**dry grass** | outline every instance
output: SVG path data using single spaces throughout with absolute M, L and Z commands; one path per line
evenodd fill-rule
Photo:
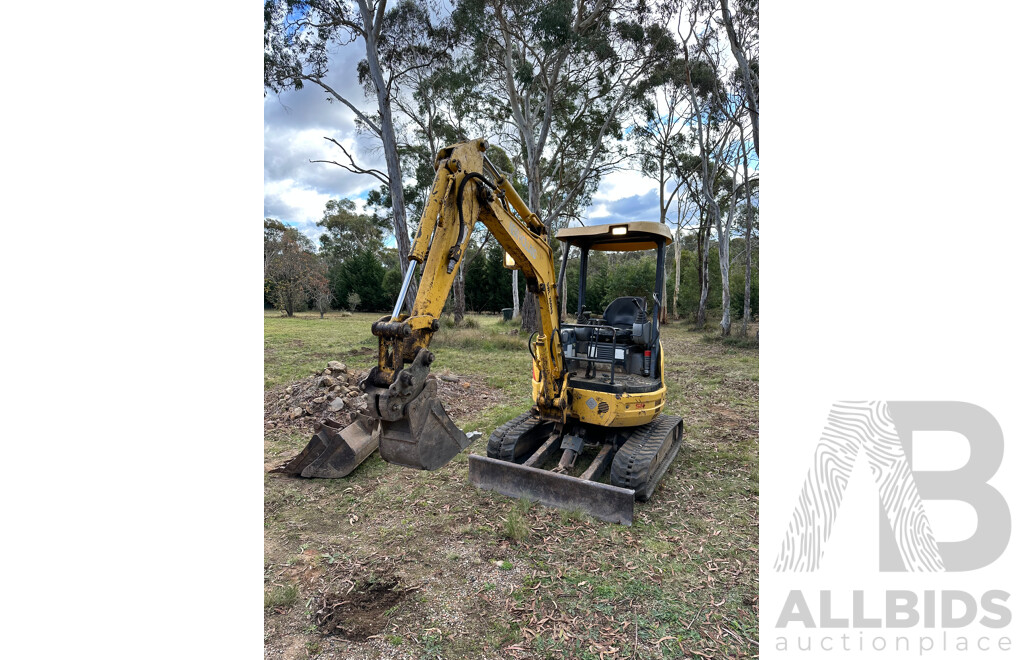
M 366 658 L 464 657 L 485 658 L 736 658 L 757 656 L 757 514 L 757 348 L 708 340 L 685 324 L 670 324 L 663 331 L 670 413 L 683 416 L 687 442 L 650 503 L 637 505 L 633 528 L 603 523 L 581 514 L 531 506 L 468 486 L 465 453 L 437 472 L 417 472 L 389 466 L 374 455 L 345 480 L 304 480 L 265 476 L 265 574 L 269 594 L 279 585 L 297 585 L 296 604 L 266 609 L 265 657 L 306 658 L 312 648 L 323 657 Z M 481 453 L 489 431 L 528 407 L 530 369 L 524 341 L 493 317 L 476 317 L 479 328 L 453 328 L 437 334 L 435 368 L 481 379 L 504 394 L 501 403 L 454 420 L 463 428 L 485 433 L 470 449 Z M 356 314 L 349 318 L 266 319 L 266 382 L 279 385 L 306 376 L 332 358 L 361 370 L 376 356 L 357 352 L 373 343 L 368 328 L 375 315 Z M 368 573 L 391 567 L 408 595 L 371 621 L 376 631 L 361 642 L 322 634 L 315 624 L 315 611 L 302 606 L 324 593 L 343 593 Z M 282 456 L 299 450 L 308 437 L 271 430 L 265 439 L 267 455 Z

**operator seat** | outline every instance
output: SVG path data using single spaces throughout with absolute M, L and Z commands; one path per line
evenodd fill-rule
M 632 332 L 634 323 L 646 323 L 646 298 L 628 296 L 614 299 L 605 310 L 603 316 L 605 324 L 624 330 L 628 333 Z

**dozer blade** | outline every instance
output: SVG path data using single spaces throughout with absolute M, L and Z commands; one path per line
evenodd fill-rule
M 471 439 L 453 423 L 437 397 L 437 385 L 435 380 L 428 379 L 421 392 L 406 404 L 404 412 L 398 419 L 392 420 L 381 418 L 380 454 L 385 461 L 408 467 L 427 470 L 435 470 L 446 464 L 471 443 Z
M 295 458 L 270 472 L 321 478 L 340 478 L 349 474 L 377 449 L 379 442 L 379 435 L 376 431 L 377 422 L 368 416 L 359 414 L 353 422 L 343 429 L 339 424 L 330 420 L 325 420 L 304 449 Z
M 478 455 L 472 453 L 469 457 L 469 478 L 471 483 L 481 489 L 494 491 L 510 497 L 528 499 L 545 505 L 568 510 L 578 510 L 601 520 L 631 526 L 633 516 L 635 491 L 554 472 Z

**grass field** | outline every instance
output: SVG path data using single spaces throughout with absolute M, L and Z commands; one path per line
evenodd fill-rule
M 477 490 L 468 485 L 466 452 L 436 472 L 420 472 L 387 465 L 375 453 L 346 480 L 308 480 L 272 475 L 265 476 L 265 656 L 269 658 L 747 658 L 758 654 L 758 351 L 753 342 L 727 341 L 678 322 L 663 327 L 668 394 L 667 412 L 682 416 L 686 429 L 683 448 L 650 502 L 636 505 L 634 525 L 627 528 Z M 472 316 L 479 328 L 441 329 L 430 347 L 437 357 L 432 369 L 486 384 L 487 402 L 454 420 L 462 429 L 484 433 L 469 450 L 481 454 L 492 429 L 530 407 L 530 362 L 525 340 L 493 316 Z M 320 371 L 330 359 L 345 362 L 350 370 L 366 370 L 376 362 L 376 340 L 368 329 L 376 314 L 283 317 L 265 312 L 265 385 L 269 400 L 290 383 Z M 297 453 L 310 438 L 307 433 L 276 428 L 267 430 L 264 440 L 266 469 Z M 332 612 L 347 612 L 338 629 Z

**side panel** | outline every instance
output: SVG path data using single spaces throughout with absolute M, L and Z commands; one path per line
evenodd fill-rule
M 577 388 L 571 388 L 571 399 L 568 415 L 586 423 L 606 427 L 629 427 L 642 425 L 654 420 L 661 411 L 665 402 L 665 390 L 664 386 L 653 392 L 632 394 L 628 393 L 620 395 Z

